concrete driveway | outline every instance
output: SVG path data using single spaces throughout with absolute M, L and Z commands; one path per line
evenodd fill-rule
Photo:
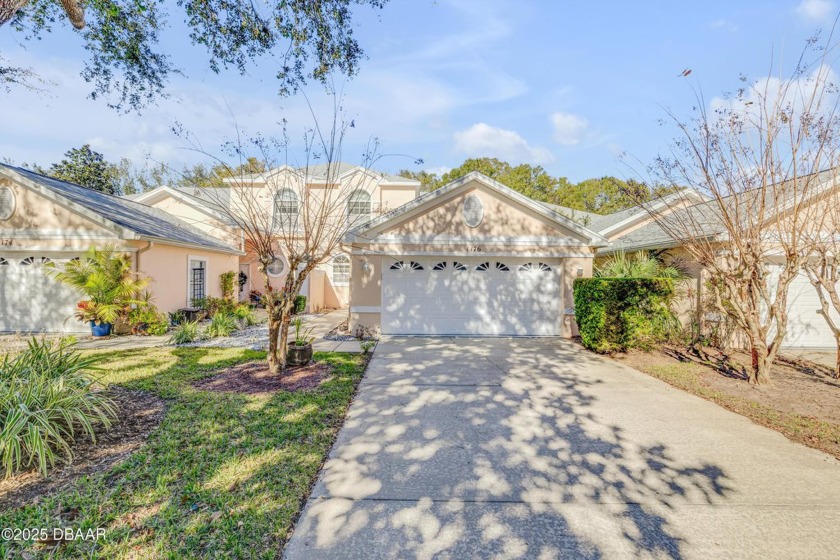
M 840 463 L 828 455 L 790 442 L 779 434 L 622 365 L 589 353 L 570 342 L 556 339 L 394 338 L 381 341 L 345 423 L 285 551 L 285 558 L 629 558 L 837 558 L 840 551 Z

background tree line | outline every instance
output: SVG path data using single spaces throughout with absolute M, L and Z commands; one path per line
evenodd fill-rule
M 574 184 L 565 177 L 553 177 L 541 167 L 525 164 L 515 165 L 493 158 L 470 158 L 459 166 L 442 175 L 421 171 L 400 170 L 399 175 L 421 181 L 422 190 L 434 190 L 473 171 L 478 171 L 535 200 L 599 214 L 609 214 L 638 204 L 640 200 L 648 200 L 673 191 L 672 187 L 658 186 L 654 188 L 633 179 L 625 180 L 610 176 L 588 179 Z M 66 151 L 63 159 L 46 167 L 24 164 L 37 172 L 110 194 L 129 195 L 164 186 L 180 188 L 224 187 L 224 178 L 265 171 L 267 167 L 265 162 L 257 158 L 251 158 L 243 164 L 234 168 L 218 165 L 197 164 L 176 169 L 162 163 L 148 163 L 142 167 L 136 167 L 126 157 L 115 163 L 107 161 L 103 155 L 86 145 Z
M 421 181 L 423 190 L 434 190 L 473 171 L 477 171 L 535 200 L 599 214 L 610 214 L 638 204 L 639 200 L 648 200 L 674 191 L 677 187 L 665 186 L 649 186 L 644 183 L 631 179 L 625 180 L 610 176 L 589 179 L 576 183 L 570 181 L 565 177 L 554 177 L 541 167 L 527 164 L 514 165 L 494 158 L 469 158 L 459 166 L 442 175 L 421 171 L 400 170 L 399 175 Z

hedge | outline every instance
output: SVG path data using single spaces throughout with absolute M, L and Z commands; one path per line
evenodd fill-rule
M 674 294 L 674 282 L 667 278 L 600 278 L 577 278 L 574 282 L 575 315 L 583 344 L 588 349 L 601 353 L 624 351 L 632 347 L 645 348 L 666 338 L 674 317 L 668 305 Z

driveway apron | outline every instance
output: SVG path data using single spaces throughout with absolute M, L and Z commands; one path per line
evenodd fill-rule
M 424 338 L 386 337 L 379 344 L 349 414 L 286 548 L 285 558 L 664 558 L 837 558 L 840 552 L 840 461 L 787 439 L 736 414 L 561 339 Z

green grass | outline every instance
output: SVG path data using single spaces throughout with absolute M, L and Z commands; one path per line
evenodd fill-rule
M 701 375 L 707 367 L 701 364 L 676 362 L 668 365 L 633 365 L 638 369 L 681 389 L 716 403 L 732 411 L 747 417 L 755 422 L 780 432 L 790 439 L 827 452 L 840 459 L 840 425 L 795 413 L 778 410 L 764 404 L 739 396 L 716 390 L 701 383 Z
M 0 527 L 42 527 L 107 528 L 106 536 L 98 542 L 76 541 L 65 543 L 55 550 L 52 557 L 159 558 L 217 557 L 222 558 L 276 558 L 336 434 L 363 371 L 364 359 L 355 355 L 320 353 L 314 357 L 333 366 L 333 377 L 318 388 L 308 392 L 280 392 L 268 397 L 198 391 L 191 384 L 231 365 L 264 358 L 266 353 L 239 349 L 201 348 L 156 348 L 111 353 L 104 365 L 109 372 L 103 381 L 152 392 L 167 400 L 167 411 L 161 424 L 150 436 L 145 446 L 111 471 L 77 480 L 71 487 L 44 497 L 36 504 L 0 513 Z M 31 543 L 0 542 L 0 558 L 21 556 L 22 551 L 46 555 L 49 551 Z

